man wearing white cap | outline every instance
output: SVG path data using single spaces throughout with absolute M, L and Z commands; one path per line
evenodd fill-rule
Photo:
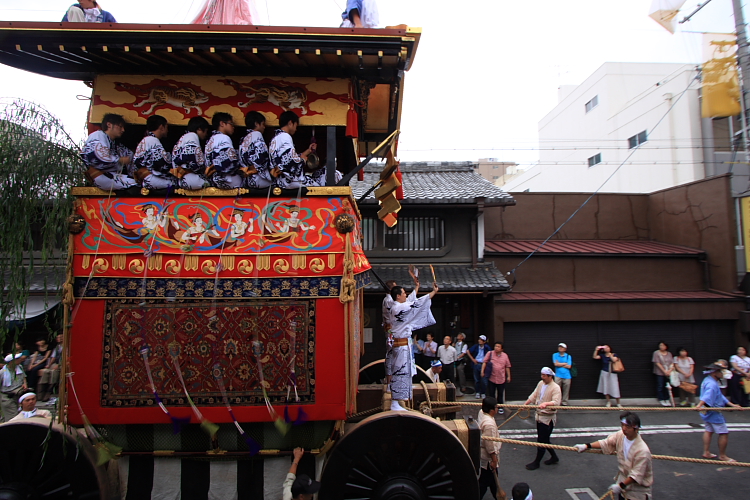
M 524 404 L 527 405 L 533 403 L 539 406 L 536 410 L 536 421 L 538 438 L 536 442 L 550 444 L 550 437 L 555 427 L 557 410 L 555 409 L 546 409 L 550 406 L 559 406 L 561 402 L 561 390 L 554 380 L 554 373 L 548 366 L 541 369 L 541 380 L 535 389 Z M 534 461 L 526 465 L 526 469 L 530 470 L 534 470 L 539 468 L 541 460 L 548 449 L 540 447 L 537 450 L 537 455 Z M 559 462 L 558 456 L 553 449 L 549 449 L 551 458 L 543 463 L 547 465 L 555 464 Z
M 47 418 L 52 419 L 52 414 L 48 410 L 36 409 L 37 397 L 35 393 L 30 392 L 23 395 L 18 399 L 21 406 L 21 411 L 14 417 L 9 422 L 20 421 L 28 418 L 37 417 Z
M 426 372 L 432 383 L 440 383 L 440 374 L 442 371 L 442 362 L 439 360 L 434 360 L 431 362 L 431 366 Z
M 18 414 L 18 398 L 20 393 L 27 390 L 26 378 L 23 369 L 19 364 L 18 359 L 22 357 L 22 352 L 15 355 L 9 353 L 5 358 L 6 365 L 0 371 L 0 408 L 2 411 L 2 421 L 6 422 L 10 420 Z
M 555 382 L 561 387 L 562 393 L 562 405 L 568 405 L 569 394 L 572 379 L 570 370 L 572 367 L 572 357 L 567 352 L 567 345 L 564 343 L 558 343 L 558 352 L 553 354 L 552 358 L 555 369 Z

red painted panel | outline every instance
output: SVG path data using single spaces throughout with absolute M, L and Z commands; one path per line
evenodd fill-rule
M 83 410 L 91 422 L 97 424 L 156 423 L 169 423 L 169 419 L 158 406 L 130 408 L 103 408 L 101 401 L 102 370 L 106 307 L 106 300 L 84 300 L 77 303 L 71 331 L 70 350 L 70 368 L 73 373 L 73 382 Z M 348 357 L 345 351 L 343 309 L 341 302 L 336 298 L 318 299 L 316 305 L 314 373 L 316 389 L 315 403 L 301 405 L 311 420 L 336 420 L 346 418 L 346 365 Z M 233 406 L 233 411 L 240 422 L 259 422 L 272 420 L 265 406 L 261 403 L 255 406 Z M 220 401 L 212 406 L 199 406 L 200 411 L 208 419 L 217 423 L 230 423 L 231 418 L 225 406 Z M 68 413 L 70 423 L 78 425 L 83 423 L 76 401 L 71 392 L 68 399 Z M 177 417 L 193 416 L 190 407 L 169 407 L 170 412 Z M 275 406 L 276 411 L 283 415 L 284 406 Z M 291 416 L 298 414 L 295 406 L 290 406 Z

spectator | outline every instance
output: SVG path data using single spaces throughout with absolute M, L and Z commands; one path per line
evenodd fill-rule
M 425 343 L 424 341 L 418 338 L 418 334 L 414 333 L 412 343 L 412 352 L 414 361 L 417 366 L 424 367 L 424 358 L 423 354 Z
M 551 444 L 550 438 L 555 426 L 557 409 L 548 409 L 549 406 L 559 406 L 561 401 L 561 392 L 560 388 L 554 381 L 554 372 L 548 367 L 541 368 L 541 380 L 524 404 L 525 406 L 531 403 L 538 405 L 535 416 L 538 437 L 537 443 Z M 549 451 L 551 458 L 545 461 L 545 465 L 552 465 L 558 463 L 559 459 L 554 449 L 548 449 L 539 447 L 534 461 L 526 465 L 526 469 L 531 470 L 535 470 L 539 468 L 542 459 L 546 451 Z
M 626 411 L 620 415 L 621 430 L 609 436 L 605 439 L 591 443 L 574 445 L 578 452 L 582 453 L 588 449 L 600 449 L 605 454 L 616 454 L 618 461 L 618 474 L 614 483 L 609 488 L 615 496 L 615 498 L 633 500 L 648 500 L 652 498 L 653 473 L 651 451 L 639 435 L 641 425 L 639 417 L 634 413 Z
M 29 392 L 19 397 L 19 402 L 21 406 L 21 411 L 14 417 L 10 421 L 10 422 L 23 420 L 28 418 L 39 417 L 51 419 L 53 415 L 48 410 L 36 409 L 37 398 L 35 393 Z
M 79 3 L 71 5 L 61 21 L 64 22 L 79 22 L 102 23 L 116 23 L 115 19 L 109 12 L 102 10 L 95 0 L 80 0 Z
M 533 500 L 533 495 L 528 484 L 521 482 L 515 484 L 511 490 L 512 500 Z
M 28 389 L 25 374 L 19 363 L 22 354 L 18 353 L 14 355 L 10 354 L 4 358 L 6 365 L 0 371 L 0 410 L 2 410 L 2 415 L 3 421 L 7 422 L 18 414 L 18 399 L 22 393 Z
M 669 380 L 670 375 L 673 369 L 673 356 L 668 350 L 668 344 L 661 342 L 658 345 L 658 350 L 654 351 L 652 356 L 653 372 L 656 376 L 657 399 L 662 406 L 671 406 L 669 394 L 666 386 Z
M 602 360 L 602 368 L 600 374 L 597 392 L 605 395 L 606 399 L 606 406 L 611 407 L 610 397 L 615 397 L 617 406 L 621 408 L 620 401 L 620 393 L 618 375 L 612 371 L 612 363 L 619 359 L 616 354 L 612 353 L 609 345 L 596 346 L 592 359 Z
M 423 351 L 424 366 L 422 367 L 425 369 L 429 369 L 432 361 L 436 358 L 437 354 L 438 346 L 433 337 L 433 333 L 427 333 Z
M 703 437 L 703 453 L 702 457 L 708 459 L 717 458 L 717 455 L 710 453 L 710 446 L 713 434 L 718 434 L 717 440 L 719 453 L 718 458 L 723 461 L 731 462 L 736 461 L 726 456 L 726 450 L 728 443 L 728 431 L 724 415 L 720 412 L 712 411 L 700 412 L 705 425 L 705 431 Z M 727 400 L 720 390 L 719 381 L 724 376 L 725 366 L 718 363 L 705 366 L 704 374 L 707 375 L 702 382 L 700 393 L 700 401 L 696 407 L 701 408 L 705 407 L 714 408 L 727 406 L 740 407 Z
M 34 352 L 29 359 L 29 364 L 26 373 L 28 386 L 33 390 L 35 390 L 40 379 L 40 375 L 39 372 L 46 367 L 52 352 L 49 348 L 46 339 L 41 338 L 36 341 L 37 351 Z
M 63 334 L 56 335 L 56 345 L 52 352 L 51 356 L 48 360 L 45 368 L 39 371 L 39 379 L 37 389 L 40 401 L 45 402 L 49 401 L 51 394 L 58 385 L 60 376 L 60 365 L 62 356 L 63 342 Z
M 747 355 L 747 349 L 741 346 L 737 348 L 737 354 L 733 355 L 729 360 L 732 367 L 732 371 L 733 377 L 728 382 L 730 398 L 732 402 L 744 407 L 748 406 L 748 396 L 744 389 L 744 383 L 750 379 L 750 359 Z
M 489 487 L 493 498 L 497 497 L 497 484 L 494 475 L 496 475 L 499 461 L 499 454 L 501 447 L 501 443 L 495 441 L 481 440 L 480 457 L 479 498 L 481 500 Z M 482 437 L 490 437 L 499 438 L 499 433 L 495 418 L 497 411 L 497 401 L 492 397 L 485 397 L 482 402 L 482 407 L 478 416 L 478 423 Z
M 430 368 L 426 372 L 427 375 L 432 383 L 440 383 L 440 374 L 443 369 L 442 363 L 438 360 L 432 360 Z
M 475 399 L 481 399 L 485 397 L 486 386 L 486 382 L 483 378 L 482 373 L 482 366 L 485 356 L 490 350 L 486 343 L 487 337 L 484 335 L 480 335 L 477 344 L 468 349 L 467 353 L 470 360 L 474 363 L 473 371 L 475 386 Z
M 455 347 L 457 354 L 456 370 L 457 374 L 458 387 L 460 394 L 461 397 L 466 388 L 466 378 L 465 369 L 467 356 L 466 354 L 468 347 L 465 341 L 465 334 L 461 332 L 457 336 Z
M 457 357 L 456 349 L 451 344 L 451 336 L 444 336 L 443 345 L 438 348 L 438 357 L 443 367 L 443 372 L 442 377 L 444 381 L 447 380 L 454 382 L 456 381 L 455 374 L 455 364 Z
M 674 368 L 678 374 L 680 382 L 686 382 L 691 384 L 695 384 L 694 371 L 694 360 L 688 356 L 688 351 L 684 348 L 680 348 L 678 352 L 678 356 L 674 358 Z M 680 387 L 679 391 L 680 403 L 681 406 L 686 406 L 689 402 L 691 406 L 695 406 L 695 395 L 687 391 Z
M 496 342 L 493 350 L 486 355 L 482 364 L 481 373 L 482 380 L 485 380 L 489 388 L 488 393 L 490 397 L 495 397 L 499 404 L 504 404 L 504 392 L 505 384 L 511 382 L 511 374 L 510 370 L 511 366 L 507 353 L 503 352 L 503 344 L 500 342 Z M 492 365 L 488 371 L 486 368 L 488 361 Z M 504 414 L 504 409 L 500 408 L 497 413 Z
M 297 476 L 297 467 L 304 453 L 303 448 L 298 447 L 293 450 L 293 460 L 286 478 L 283 484 L 283 500 L 312 500 L 314 494 L 318 492 L 320 488 L 320 483 L 303 474 Z
M 14 354 L 20 353 L 23 355 L 19 359 L 19 364 L 25 367 L 27 366 L 27 361 L 30 355 L 31 354 L 29 350 L 24 349 L 20 343 L 16 342 L 14 351 L 11 353 Z
M 553 354 L 552 358 L 555 369 L 555 382 L 561 387 L 562 395 L 562 400 L 561 405 L 568 405 L 569 393 L 572 379 L 570 370 L 572 367 L 572 357 L 567 352 L 567 345 L 564 343 L 558 343 L 558 352 Z

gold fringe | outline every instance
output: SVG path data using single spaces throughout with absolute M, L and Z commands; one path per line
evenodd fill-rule
M 199 257 L 196 255 L 186 255 L 184 258 L 184 269 L 187 271 L 198 270 L 199 264 Z
M 161 270 L 162 264 L 162 255 L 158 254 L 156 255 L 152 255 L 148 260 L 148 269 L 151 270 Z
M 258 255 L 256 259 L 256 267 L 259 271 L 262 270 L 269 270 L 270 268 L 270 256 L 268 255 Z
M 296 255 L 292 255 L 292 265 L 293 269 L 305 269 L 307 266 L 307 258 L 305 254 L 300 255 L 294 254 Z
M 235 268 L 235 256 L 222 256 L 221 257 L 220 261 L 223 269 L 230 270 L 234 270 Z
M 336 254 L 332 253 L 331 253 L 329 254 L 328 255 L 328 265 L 329 269 L 331 269 L 335 268 L 336 264 Z M 348 237 L 347 239 L 347 245 L 348 243 Z
M 111 259 L 112 259 L 112 270 L 124 270 L 126 267 L 127 256 L 123 254 L 119 254 L 117 255 L 113 255 Z
M 84 254 L 82 260 L 82 267 L 83 269 L 87 269 L 89 267 L 90 263 L 90 255 L 86 254 Z

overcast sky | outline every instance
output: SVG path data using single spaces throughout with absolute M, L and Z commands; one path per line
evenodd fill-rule
M 731 0 L 714 0 L 672 35 L 647 16 L 652 0 L 479 0 L 460 2 L 441 0 L 378 0 L 381 25 L 406 24 L 423 28 L 423 35 L 412 70 L 407 74 L 399 155 L 404 160 L 472 160 L 489 157 L 529 165 L 537 159 L 537 124 L 556 104 L 559 85 L 577 85 L 605 62 L 662 62 L 701 63 L 701 32 L 733 32 Z M 0 65 L 0 97 L 19 97 L 40 103 L 64 121 L 71 135 L 82 140 L 88 101 L 76 99 L 77 95 L 90 96 L 90 90 L 81 83 L 50 79 Z M 260 24 L 279 26 L 309 26 L 338 27 L 345 0 L 255 0 Z M 122 23 L 189 23 L 205 0 L 104 0 L 99 3 Z M 59 21 L 72 0 L 0 0 L 0 21 Z M 693 11 L 699 0 L 687 0 L 682 13 Z

